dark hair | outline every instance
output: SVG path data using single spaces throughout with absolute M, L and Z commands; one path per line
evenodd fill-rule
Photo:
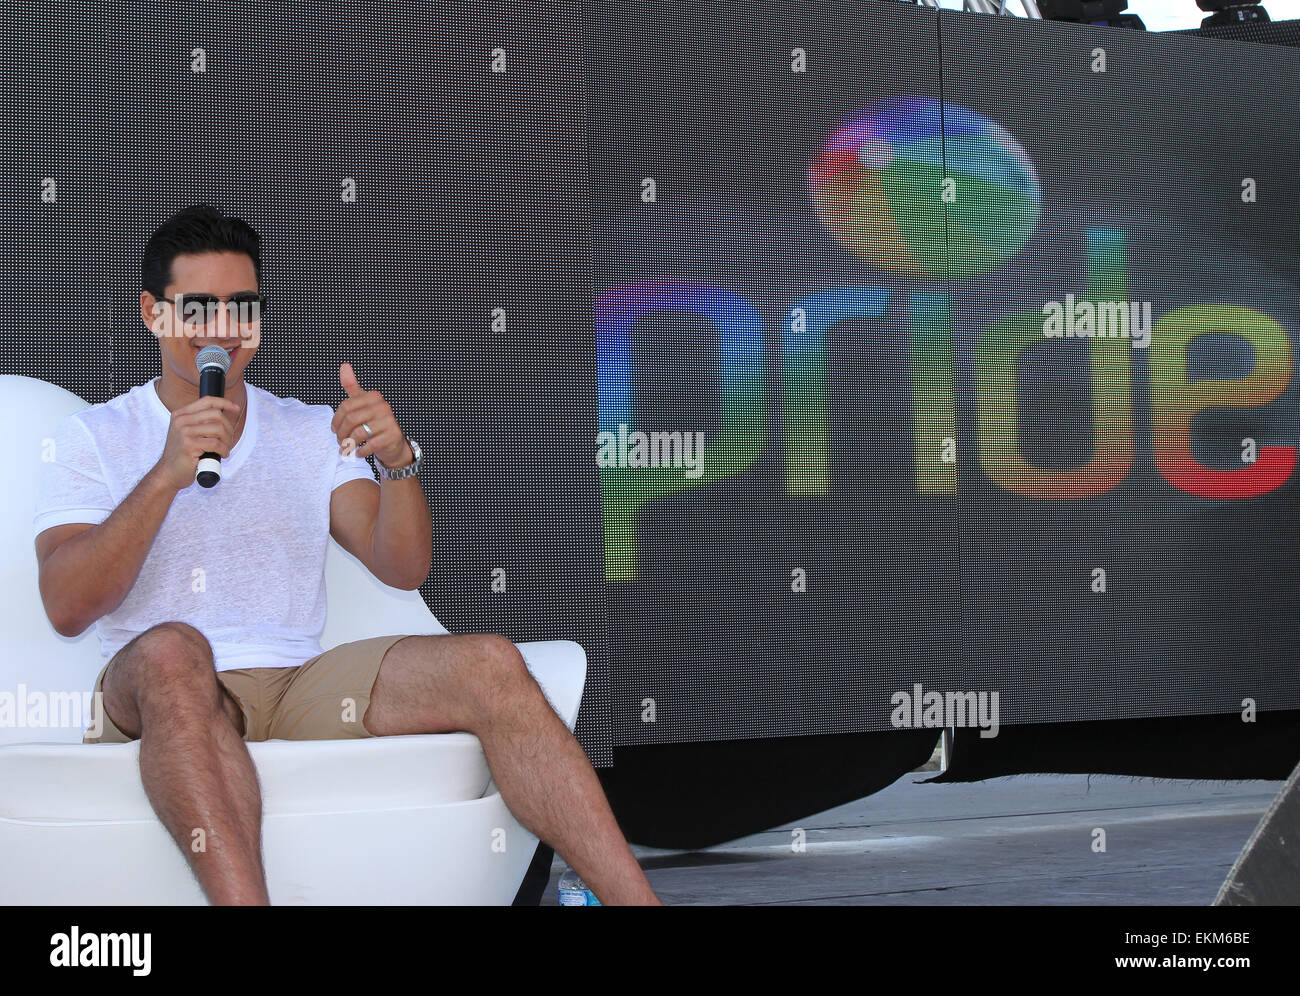
M 251 257 L 260 286 L 261 276 L 261 239 L 257 232 L 242 219 L 226 216 L 216 207 L 203 203 L 182 209 L 163 222 L 147 241 L 142 258 L 142 289 L 160 298 L 164 295 L 166 285 L 170 282 L 172 262 L 177 255 L 213 252 L 239 252 Z

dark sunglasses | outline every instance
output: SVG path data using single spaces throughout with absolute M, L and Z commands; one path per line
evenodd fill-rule
M 183 320 L 189 322 L 196 322 L 201 320 L 206 324 L 213 324 L 219 307 L 233 307 L 235 313 L 240 321 L 251 322 L 259 319 L 266 309 L 267 299 L 265 294 L 252 292 L 239 292 L 224 301 L 215 295 L 200 293 L 179 295 L 177 299 L 162 297 L 157 299 L 177 306 Z

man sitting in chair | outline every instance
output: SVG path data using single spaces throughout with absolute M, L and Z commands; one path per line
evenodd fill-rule
M 260 237 L 247 223 L 200 204 L 172 216 L 147 241 L 142 264 L 141 316 L 159 338 L 162 376 L 62 420 L 55 438 L 54 459 L 43 465 L 35 527 L 40 590 L 47 616 L 60 635 L 76 636 L 95 623 L 107 662 L 96 681 L 90 743 L 139 741 L 142 783 L 152 806 L 188 860 L 213 904 L 267 904 L 268 896 L 261 856 L 261 799 L 246 740 L 325 739 L 470 731 L 479 738 L 504 802 L 523 825 L 557 850 L 605 904 L 659 903 L 623 836 L 585 753 L 553 710 L 511 641 L 492 635 L 382 636 L 322 651 L 318 639 L 326 617 L 324 567 L 329 535 L 390 587 L 415 590 L 431 568 L 431 514 L 418 480 L 419 448 L 403 433 L 382 394 L 362 388 L 348 362 L 338 372 L 345 399 L 336 411 L 271 394 L 242 380 L 260 338 Z M 200 397 L 197 353 L 215 344 L 230 356 L 224 398 Z M 203 453 L 220 456 L 220 483 L 209 489 L 195 483 Z M 197 852 L 189 845 L 201 828 L 207 846 Z M 374 456 L 382 482 L 377 484 L 364 457 Z

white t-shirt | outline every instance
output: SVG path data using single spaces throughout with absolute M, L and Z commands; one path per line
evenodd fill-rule
M 324 564 L 329 538 L 329 503 L 332 490 L 351 479 L 375 479 L 366 459 L 340 456 L 329 405 L 310 406 L 246 384 L 248 400 L 243 432 L 228 458 L 222 460 L 220 483 L 208 490 L 195 483 L 176 494 L 132 589 L 119 607 L 95 622 L 105 661 L 138 634 L 166 620 L 188 623 L 203 633 L 213 647 L 216 671 L 239 668 L 298 666 L 322 651 L 319 641 L 326 615 Z M 110 400 L 75 413 L 61 420 L 54 437 L 53 459 L 42 466 L 33 533 L 66 523 L 101 524 L 156 463 L 162 452 L 170 418 L 152 380 Z

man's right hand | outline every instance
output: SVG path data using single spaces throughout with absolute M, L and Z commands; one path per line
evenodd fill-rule
M 36 554 L 40 566 L 39 587 L 46 613 L 57 633 L 75 638 L 101 617 L 119 607 L 133 587 L 152 544 L 177 493 L 195 484 L 198 461 L 205 451 L 229 457 L 241 408 L 228 399 L 207 397 L 172 412 L 163 451 L 156 464 L 100 524 L 72 523 L 43 530 L 36 538 Z
M 199 460 L 204 452 L 213 452 L 224 458 L 228 457 L 233 444 L 235 432 L 234 426 L 241 413 L 240 406 L 226 398 L 204 397 L 172 412 L 163 452 L 154 469 L 167 484 L 179 491 L 194 485 Z

